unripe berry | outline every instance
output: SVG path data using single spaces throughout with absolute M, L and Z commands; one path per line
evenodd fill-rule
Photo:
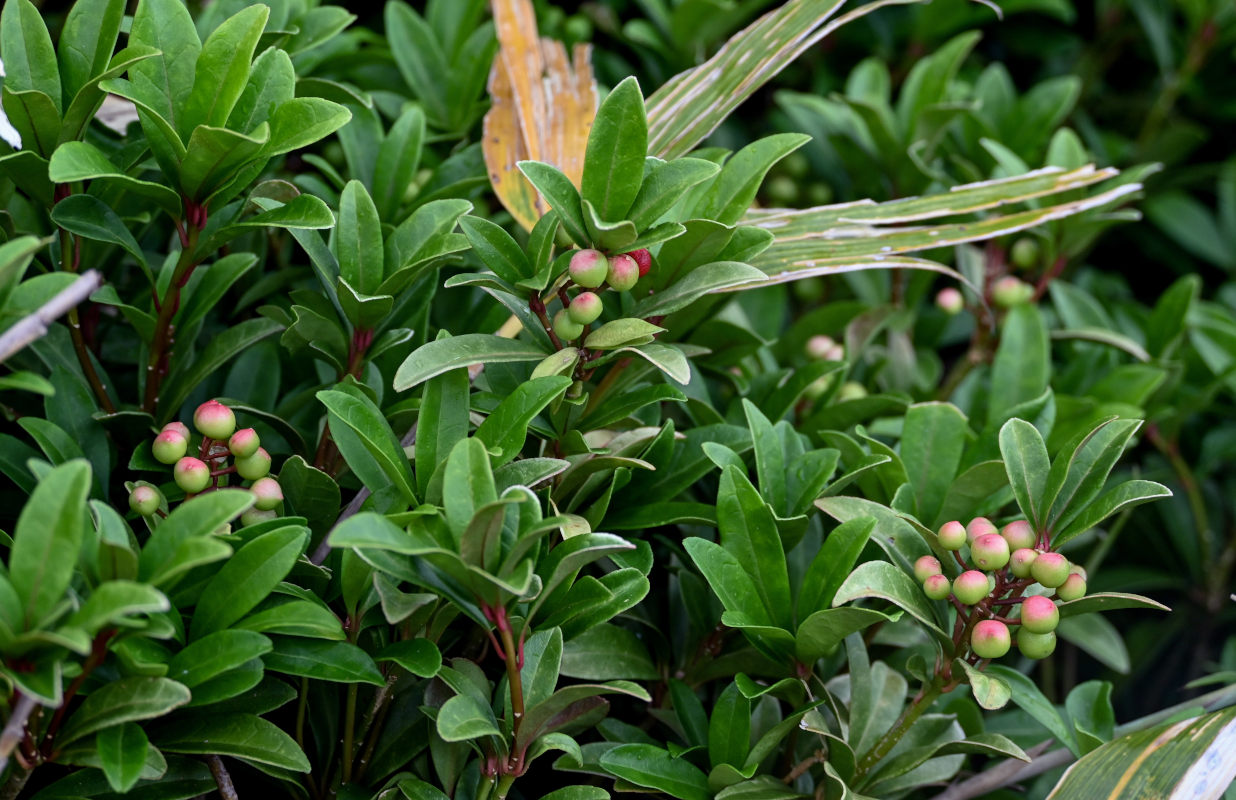
M 1057 595 L 1063 601 L 1070 601 L 1079 599 L 1085 596 L 1087 589 L 1086 579 L 1079 574 L 1075 572 L 1070 574 L 1066 581 L 1057 588 Z
M 1061 554 L 1052 552 L 1040 553 L 1031 566 L 1031 575 L 1035 581 L 1048 588 L 1055 588 L 1063 584 L 1067 579 L 1070 573 L 1070 565 L 1067 559 Z
M 1013 245 L 1010 250 L 1010 262 L 1019 269 L 1026 270 L 1030 269 L 1038 264 L 1040 256 L 1040 248 L 1038 242 L 1029 237 L 1020 237 Z
M 234 432 L 228 441 L 228 447 L 233 456 L 240 458 L 244 458 L 254 455 L 260 446 L 260 439 L 254 428 L 245 428 Z
M 843 345 L 839 344 L 835 344 L 823 354 L 823 360 L 840 362 L 845 360 L 845 349 Z M 860 386 L 862 384 L 855 384 Z
M 926 596 L 933 600 L 942 600 L 947 598 L 952 592 L 952 585 L 948 578 L 942 574 L 934 574 L 927 577 L 923 582 L 923 588 Z
M 202 461 L 193 457 L 183 457 L 176 464 L 173 471 L 174 479 L 177 485 L 187 493 L 192 494 L 200 492 L 210 484 L 210 468 Z
M 568 313 L 572 321 L 581 325 L 587 325 L 593 322 L 601 315 L 603 308 L 600 298 L 594 292 L 582 292 L 573 299 L 568 308 Z
M 608 263 L 604 255 L 599 251 L 591 249 L 577 251 L 570 259 L 568 270 L 571 279 L 577 284 L 586 288 L 595 288 L 600 286 L 605 282 L 608 269 Z
M 129 506 L 135 512 L 143 516 L 152 516 L 160 507 L 162 498 L 160 492 L 154 487 L 147 485 L 138 485 L 131 492 L 129 498 Z
M 969 605 L 975 605 L 986 597 L 990 589 L 987 575 L 977 570 L 969 570 L 964 572 L 956 578 L 953 584 L 953 593 L 962 604 Z
M 583 334 L 584 326 L 572 319 L 568 311 L 564 309 L 557 312 L 554 316 L 552 326 L 555 334 L 562 340 L 574 340 Z
M 969 522 L 966 527 L 968 543 L 972 544 L 978 536 L 989 534 L 995 534 L 999 532 L 997 527 L 986 517 L 976 517 Z
M 1012 276 L 1006 276 L 996 281 L 992 288 L 992 298 L 996 305 L 1007 309 L 1027 302 L 1033 297 L 1034 291 L 1033 287 L 1017 278 Z
M 644 277 L 651 269 L 651 255 L 647 249 L 636 249 L 625 254 L 629 256 L 635 261 L 639 269 L 638 274 L 640 278 Z
M 183 423 L 178 421 L 174 421 L 164 425 L 160 432 L 174 431 L 178 433 L 184 438 L 188 440 L 190 436 L 190 429 Z
M 947 287 L 939 292 L 936 297 L 936 305 L 943 311 L 951 316 L 960 313 L 964 308 L 965 304 L 963 295 L 958 289 L 951 287 Z
M 961 549 L 967 542 L 967 532 L 965 527 L 958 521 L 948 521 L 939 530 L 937 534 L 937 539 L 940 546 L 947 550 L 956 551 Z
M 1017 520 L 1007 524 L 1001 532 L 1009 547 L 1013 551 L 1024 548 L 1033 548 L 1037 541 L 1037 536 L 1033 528 L 1027 520 Z
M 813 401 L 819 399 L 833 384 L 833 375 L 825 375 L 818 378 L 808 385 L 804 392 L 806 398 Z M 735 375 L 742 375 L 740 369 Z
M 928 577 L 942 573 L 942 566 L 938 559 L 929 555 L 925 555 L 916 560 L 914 567 L 915 578 L 921 582 L 925 581 Z
M 854 381 L 846 381 L 838 391 L 837 397 L 838 401 L 847 401 L 860 399 L 866 397 L 868 393 L 865 387 L 861 383 Z
M 1009 564 L 1009 570 L 1016 578 L 1026 578 L 1030 576 L 1032 564 L 1036 559 L 1038 555 L 1037 551 L 1029 548 L 1022 548 L 1012 552 Z
M 271 458 L 265 449 L 260 447 L 249 457 L 235 459 L 235 465 L 238 475 L 245 480 L 255 481 L 267 475 L 271 465 Z
M 976 624 L 971 633 L 971 648 L 975 654 L 984 659 L 1000 658 L 1008 652 L 1011 646 L 1011 637 L 1006 623 L 995 620 L 983 620 Z
M 279 515 L 274 510 L 260 510 L 255 507 L 252 507 L 241 515 L 241 522 L 243 526 L 250 526 L 276 518 Z
M 606 280 L 610 287 L 618 291 L 628 291 L 634 287 L 638 281 L 640 276 L 638 264 L 630 255 L 622 254 L 610 258 L 607 276 Z
M 1038 634 L 1044 634 L 1055 630 L 1060 619 L 1058 610 L 1054 602 L 1045 596 L 1034 595 L 1023 599 L 1021 610 L 1021 621 L 1023 629 Z
M 1002 568 L 1009 562 L 1010 552 L 1007 542 L 999 534 L 984 534 L 976 538 L 971 548 L 971 557 L 977 566 L 986 571 L 994 571 Z
M 152 453 L 157 460 L 164 464 L 173 464 L 186 454 L 188 445 L 187 438 L 183 436 L 175 429 L 166 429 L 157 435 L 152 445 Z
M 235 430 L 236 426 L 235 416 L 231 409 L 215 400 L 211 400 L 199 406 L 194 415 L 194 424 L 202 435 L 212 439 L 225 440 L 229 438 Z
M 279 484 L 274 478 L 264 477 L 257 480 L 250 486 L 250 490 L 254 495 L 256 499 L 254 507 L 262 511 L 269 511 L 277 508 L 284 498 Z
M 834 348 L 836 344 L 832 338 L 826 335 L 814 335 L 809 338 L 805 347 L 806 353 L 810 358 L 820 360 L 826 360 L 830 352 Z
M 1056 644 L 1056 634 L 1052 632 L 1041 634 L 1033 633 L 1023 627 L 1017 634 L 1017 643 L 1021 652 L 1025 657 L 1033 659 L 1044 659 L 1054 651 Z

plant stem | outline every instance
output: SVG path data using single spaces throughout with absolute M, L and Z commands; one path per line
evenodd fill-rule
M 7 766 L 10 755 L 25 735 L 27 722 L 36 705 L 34 698 L 18 692 L 9 718 L 0 734 L 0 775 Z
M 897 721 L 861 759 L 856 768 L 856 779 L 865 777 L 874 766 L 892 750 L 915 722 L 943 692 L 942 678 L 937 675 L 930 684 L 925 684 Z M 857 779 L 854 785 L 860 785 Z
M 215 755 L 207 755 L 206 760 L 223 800 L 240 800 L 227 770 L 219 756 Z
M 32 773 L 33 769 L 22 768 L 15 770 L 3 787 L 0 791 L 0 800 L 15 800 L 21 792 Z
M 504 774 L 498 778 L 496 786 L 496 800 L 505 800 L 509 791 L 515 780 L 516 776 L 513 774 Z
M 167 371 L 167 362 L 172 353 L 174 327 L 172 321 L 179 308 L 181 291 L 199 262 L 194 258 L 200 234 L 200 227 L 189 222 L 186 227 L 180 256 L 175 267 L 165 296 L 160 300 L 146 370 L 146 382 L 142 409 L 153 414 L 157 408 L 161 383 Z
M 520 725 L 524 716 L 524 700 L 519 661 L 511 629 L 507 619 L 504 607 L 499 606 L 496 610 L 499 621 L 498 627 L 502 643 L 509 683 L 513 717 L 513 725 L 512 734 L 513 738 L 518 734 Z

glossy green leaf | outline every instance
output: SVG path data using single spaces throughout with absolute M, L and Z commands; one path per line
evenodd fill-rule
M 196 640 L 176 654 L 168 663 L 167 677 L 177 681 L 192 689 L 223 673 L 236 668 L 271 651 L 272 645 L 267 637 L 251 631 L 233 630 L 219 630 Z
M 570 386 L 573 380 L 566 376 L 546 376 L 532 379 L 522 383 L 500 403 L 478 427 L 474 437 L 484 443 L 491 453 L 495 467 L 510 461 L 518 454 L 525 444 L 528 427 L 540 412 Z
M 21 608 L 25 629 L 32 629 L 61 601 L 73 575 L 77 552 L 86 533 L 86 503 L 91 487 L 91 469 L 86 461 L 74 459 L 56 467 L 44 476 L 22 508 L 17 520 L 8 562 L 8 573 Z
M 213 633 L 223 630 L 244 616 L 263 599 L 285 578 L 303 552 L 308 540 L 308 531 L 301 526 L 286 526 L 258 536 L 238 550 L 207 584 L 198 600 L 190 628 L 191 640 L 199 640 Z
M 601 755 L 600 764 L 608 772 L 635 785 L 658 790 L 681 800 L 707 800 L 711 797 L 706 774 L 684 759 L 674 759 L 665 749 L 645 744 L 623 744 Z
M 189 688 L 167 678 L 131 676 L 116 679 L 101 686 L 89 694 L 83 702 L 67 720 L 56 740 L 58 745 L 62 747 L 80 738 L 115 725 L 160 717 L 177 707 L 188 703 L 191 697 Z
M 465 741 L 482 737 L 499 735 L 498 725 L 491 709 L 470 695 L 459 694 L 446 701 L 439 710 L 436 723 L 438 734 L 447 742 Z
M 384 683 L 383 677 L 372 658 L 362 649 L 348 642 L 284 637 L 275 637 L 273 651 L 262 657 L 268 670 L 285 674 L 341 683 L 363 683 L 380 686 Z
M 101 768 L 110 786 L 119 793 L 127 793 L 137 782 L 145 770 L 149 745 L 147 736 L 140 726 L 134 723 L 126 723 L 102 729 L 96 737 L 96 747 Z
M 269 17 L 270 8 L 260 5 L 253 5 L 242 9 L 219 25 L 204 41 L 194 67 L 193 88 L 187 97 L 177 99 L 185 104 L 177 122 L 177 127 L 183 137 L 189 134 L 197 125 L 224 126 L 247 83 L 255 49 Z
M 927 630 L 946 643 L 952 641 L 938 625 L 934 611 L 914 578 L 891 564 L 883 561 L 870 561 L 859 565 L 839 588 L 833 600 L 835 607 L 859 598 L 873 597 L 885 600 L 903 609 L 925 626 Z
M 340 447 L 350 466 L 356 471 L 364 458 L 370 459 L 380 471 L 371 477 L 368 471 L 363 477 L 374 491 L 389 483 L 397 488 L 410 506 L 416 502 L 410 465 L 401 445 L 379 409 L 366 396 L 334 390 L 317 392 L 317 397 L 329 411 L 332 428 L 350 431 L 363 450 L 350 458 L 351 453 Z
M 356 180 L 351 180 L 340 195 L 339 221 L 334 240 L 334 252 L 339 264 L 341 277 L 362 294 L 374 294 L 381 283 L 384 275 L 384 249 L 381 225 L 376 206 L 362 183 Z
M 273 723 L 252 714 L 240 713 L 221 714 L 194 714 L 159 727 L 152 738 L 159 748 L 171 753 L 226 755 L 299 773 L 310 772 L 310 763 L 294 739 Z
M 643 175 L 645 157 L 648 153 L 648 129 L 642 92 L 635 77 L 624 80 L 612 89 L 600 106 L 592 123 L 585 155 L 581 192 L 582 199 L 592 203 L 602 220 L 617 221 L 624 219 L 638 193 Z
M 407 357 L 397 370 L 394 381 L 395 391 L 405 391 L 435 376 L 454 368 L 467 367 L 478 364 L 529 361 L 540 361 L 546 356 L 546 352 L 531 344 L 522 341 L 502 338 L 486 334 L 464 334 L 427 343 Z

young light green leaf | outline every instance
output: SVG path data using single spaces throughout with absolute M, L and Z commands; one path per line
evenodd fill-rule
M 999 434 L 1000 450 L 1014 495 L 1022 512 L 1032 523 L 1036 531 L 1041 531 L 1045 523 L 1045 513 L 1042 504 L 1051 500 L 1044 496 L 1051 468 L 1046 447 L 1041 435 L 1033 425 L 1023 420 L 1014 418 L 1008 421 L 1001 428 Z

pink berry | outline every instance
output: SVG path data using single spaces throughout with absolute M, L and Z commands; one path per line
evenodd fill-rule
M 806 344 L 805 349 L 806 353 L 810 358 L 818 360 L 826 360 L 836 344 L 832 338 L 826 335 L 814 335 L 809 338 Z
M 1085 578 L 1080 574 L 1075 572 L 1070 574 L 1066 581 L 1057 588 L 1057 595 L 1061 600 L 1066 602 L 1076 600 L 1085 596 L 1087 589 L 1087 584 Z
M 135 487 L 130 494 L 129 499 L 130 508 L 135 512 L 143 516 L 152 516 L 160 507 L 163 498 L 156 487 L 142 484 Z
M 942 567 L 940 561 L 934 557 L 929 555 L 925 555 L 916 560 L 914 567 L 914 573 L 917 579 L 921 582 L 925 581 L 928 577 L 942 573 Z
M 1037 535 L 1028 521 L 1024 520 L 1017 520 L 1007 524 L 1002 530 L 1001 534 L 1007 542 L 1010 550 L 1016 550 L 1024 548 L 1033 548 L 1037 542 Z
M 202 491 L 209 485 L 211 476 L 209 467 L 202 461 L 196 458 L 187 456 L 180 459 L 176 464 L 173 471 L 174 481 L 185 493 L 194 494 Z
M 971 545 L 977 536 L 987 534 L 994 534 L 999 532 L 997 527 L 986 517 L 976 517 L 969 522 L 966 526 L 968 541 Z
M 927 597 L 934 600 L 942 600 L 947 598 L 952 592 L 952 584 L 944 574 L 934 574 L 927 577 L 923 582 L 924 591 Z
M 267 475 L 271 465 L 271 458 L 265 449 L 260 447 L 251 456 L 235 459 L 235 464 L 238 476 L 246 480 L 255 481 Z
M 1011 646 L 1011 637 L 1006 623 L 995 620 L 983 620 L 976 624 L 971 633 L 971 648 L 980 658 L 991 659 L 1002 657 L 1008 652 Z
M 1062 554 L 1051 552 L 1047 552 L 1039 555 L 1032 564 L 1030 573 L 1034 580 L 1048 588 L 1055 588 L 1063 584 L 1067 579 L 1071 571 L 1069 562 Z
M 1055 630 L 1060 619 L 1058 610 L 1054 602 L 1046 596 L 1034 595 L 1023 599 L 1021 610 L 1021 622 L 1024 629 L 1037 634 L 1045 634 Z
M 638 264 L 628 255 L 622 254 L 610 258 L 606 280 L 610 287 L 618 291 L 628 291 L 636 285 L 640 277 Z
M 284 498 L 279 483 L 272 477 L 263 477 L 253 482 L 250 488 L 256 499 L 255 506 L 258 510 L 268 511 L 276 509 Z
M 987 574 L 976 570 L 968 570 L 957 577 L 953 584 L 953 593 L 962 604 L 969 605 L 975 605 L 985 598 L 990 590 Z
M 575 253 L 570 260 L 568 270 L 571 279 L 577 284 L 586 288 L 597 288 L 605 282 L 609 267 L 608 263 L 604 255 L 599 251 L 591 249 L 585 249 Z
M 209 438 L 219 440 L 227 440 L 235 430 L 236 423 L 234 414 L 230 408 L 215 400 L 211 400 L 199 406 L 194 415 L 194 424 L 202 435 Z
M 171 430 L 177 432 L 184 438 L 188 440 L 190 436 L 190 429 L 183 423 L 178 421 L 174 421 L 164 425 L 160 432 L 165 432 Z
M 977 536 L 971 547 L 971 556 L 976 565 L 987 571 L 992 571 L 1000 569 L 1008 563 L 1010 556 L 1009 546 L 1005 539 L 998 534 L 991 533 Z
M 1031 572 L 1031 567 L 1038 555 L 1037 551 L 1029 548 L 1022 548 L 1012 552 L 1009 564 L 1009 570 L 1016 578 L 1025 578 L 1030 576 Z
M 567 310 L 570 317 L 576 324 L 587 325 L 595 321 L 601 314 L 603 310 L 602 302 L 599 296 L 592 292 L 581 292 L 570 303 Z
M 233 456 L 244 458 L 251 456 L 256 452 L 260 445 L 260 438 L 253 428 L 238 429 L 228 440 L 228 447 Z
M 182 436 L 176 429 L 166 429 L 157 435 L 152 445 L 152 453 L 157 460 L 164 464 L 173 464 L 186 454 L 188 445 L 187 437 Z
M 636 262 L 639 268 L 639 277 L 644 277 L 651 270 L 651 255 L 647 249 L 636 249 L 625 254 L 629 256 Z
M 949 315 L 955 315 L 964 309 L 965 304 L 963 295 L 958 289 L 951 287 L 940 290 L 936 297 L 936 303 L 939 308 Z
M 937 534 L 937 540 L 941 547 L 948 550 L 955 551 L 959 550 L 966 544 L 968 539 L 966 528 L 958 521 L 948 521 L 939 530 Z

